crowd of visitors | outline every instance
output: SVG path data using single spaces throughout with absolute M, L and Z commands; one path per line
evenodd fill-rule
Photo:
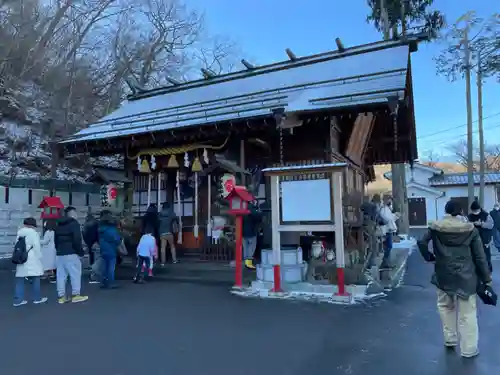
M 73 206 L 65 207 L 63 218 L 57 219 L 47 219 L 44 224 L 44 231 L 42 239 L 37 230 L 37 221 L 33 218 L 24 219 L 23 226 L 17 233 L 17 238 L 11 261 L 16 264 L 16 276 L 14 306 L 21 306 L 28 303 L 23 294 L 26 280 L 33 286 L 33 303 L 38 304 L 47 302 L 47 298 L 40 295 L 40 280 L 44 277 L 52 283 L 56 283 L 59 304 L 68 302 L 77 303 L 85 301 L 89 298 L 81 293 L 82 279 L 82 258 L 85 254 L 84 243 L 88 250 L 90 267 L 90 276 L 89 283 L 99 283 L 103 289 L 113 289 L 117 287 L 115 280 L 115 269 L 120 260 L 127 252 L 120 229 L 120 223 L 109 210 L 102 210 L 98 220 L 91 213 L 87 216 L 82 230 L 77 219 L 77 211 Z M 153 277 L 153 265 L 158 257 L 158 245 L 161 244 L 161 265 L 165 266 L 167 245 L 169 245 L 173 263 L 177 263 L 174 235 L 178 229 L 177 217 L 169 204 L 164 202 L 160 214 L 155 204 L 149 207 L 142 221 L 141 237 L 137 246 L 137 269 L 133 282 L 142 283 L 146 276 Z M 71 285 L 71 296 L 66 295 L 68 278 Z

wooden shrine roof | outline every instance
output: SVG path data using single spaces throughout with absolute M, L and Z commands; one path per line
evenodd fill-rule
M 409 54 L 420 37 L 416 36 L 403 40 L 383 41 L 286 61 L 260 67 L 254 67 L 238 72 L 152 90 L 133 96 L 118 109 L 95 123 L 61 142 L 67 144 L 74 144 L 137 135 L 210 124 L 217 124 L 272 116 L 276 110 L 298 113 L 359 106 L 373 103 L 385 105 L 390 97 L 405 98 L 409 63 Z

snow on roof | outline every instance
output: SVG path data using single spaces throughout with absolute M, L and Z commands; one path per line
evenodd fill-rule
M 371 103 L 385 103 L 390 96 L 404 97 L 410 48 L 406 41 L 379 42 L 347 49 L 343 52 L 336 51 L 285 62 L 167 88 L 152 90 L 128 101 L 114 112 L 62 142 L 72 143 L 90 140 L 96 140 L 219 122 L 268 116 L 272 114 L 274 109 L 283 108 L 289 112 L 301 112 Z
M 337 168 L 346 167 L 347 163 L 340 162 L 336 163 L 330 163 L 310 165 L 304 165 L 290 166 L 278 167 L 266 168 L 262 170 L 263 173 L 282 172 L 290 172 L 304 170 L 317 170 Z
M 468 185 L 468 176 L 466 172 L 464 173 L 445 173 L 440 175 L 434 176 L 430 178 L 430 185 L 434 187 L 443 186 L 449 186 Z M 484 176 L 485 184 L 496 184 L 500 183 L 500 173 L 496 172 L 486 172 Z M 473 178 L 474 184 L 480 184 L 480 173 L 474 173 Z

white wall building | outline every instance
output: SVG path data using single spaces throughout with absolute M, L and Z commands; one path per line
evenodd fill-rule
M 419 228 L 426 227 L 429 222 L 442 218 L 444 214 L 444 208 L 447 201 L 451 199 L 455 199 L 461 203 L 464 212 L 468 212 L 468 182 L 467 173 L 445 173 L 441 169 L 415 163 L 412 169 L 406 165 L 406 173 L 407 189 L 409 208 L 409 219 L 411 228 Z M 495 203 L 499 200 L 500 184 L 500 173 L 493 172 L 485 173 L 484 209 L 490 211 Z M 475 196 L 479 197 L 479 173 L 474 173 Z M 385 178 L 391 180 L 391 172 L 383 174 Z

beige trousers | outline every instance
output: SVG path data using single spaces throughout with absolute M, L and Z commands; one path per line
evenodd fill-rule
M 456 346 L 460 340 L 461 355 L 466 356 L 472 356 L 476 354 L 478 350 L 478 341 L 479 337 L 477 317 L 476 294 L 466 299 L 451 297 L 444 292 L 438 289 L 437 292 L 437 306 L 442 321 L 444 337 L 446 346 Z
M 160 236 L 160 260 L 163 265 L 166 261 L 166 253 L 167 243 L 170 247 L 170 249 L 172 257 L 172 261 L 175 262 L 177 261 L 176 254 L 176 250 L 174 236 L 172 233 L 167 233 L 169 234 L 164 234 Z

